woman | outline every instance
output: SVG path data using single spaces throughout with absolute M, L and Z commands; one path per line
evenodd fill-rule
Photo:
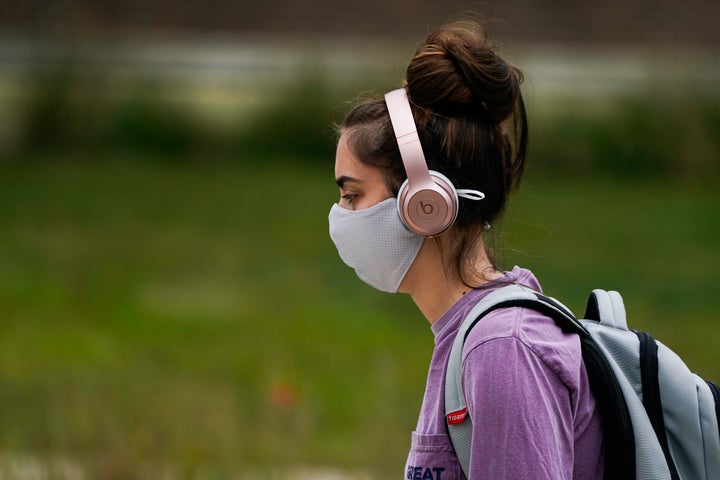
M 540 284 L 530 271 L 517 267 L 508 272 L 500 271 L 487 241 L 523 174 L 527 141 L 526 114 L 520 88 L 522 73 L 495 53 L 480 24 L 466 21 L 449 24 L 429 35 L 407 67 L 406 86 L 381 99 L 365 101 L 352 109 L 341 126 L 334 170 L 341 197 L 329 214 L 330 234 L 342 259 L 367 283 L 382 291 L 408 293 L 431 325 L 436 340 L 422 407 L 405 470 L 405 479 L 451 480 L 465 478 L 448 437 L 444 408 L 444 377 L 451 345 L 464 316 L 483 296 L 505 284 L 521 284 L 540 291 Z M 531 310 L 517 307 L 492 311 L 471 331 L 464 348 L 462 374 L 464 392 L 473 426 L 469 479 L 598 479 L 603 477 L 602 427 L 582 361 L 578 337 L 563 333 L 551 319 Z

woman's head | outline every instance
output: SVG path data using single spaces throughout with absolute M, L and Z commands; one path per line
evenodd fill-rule
M 476 276 L 474 261 L 484 244 L 481 239 L 485 225 L 495 223 L 505 210 L 510 193 L 519 185 L 524 167 L 527 142 L 526 114 L 520 88 L 523 78 L 521 72 L 496 54 L 481 25 L 472 21 L 450 23 L 431 34 L 420 46 L 407 68 L 406 87 L 428 167 L 447 176 L 456 187 L 477 189 L 486 195 L 483 201 L 461 200 L 457 219 L 449 232 L 443 236 L 449 266 L 465 281 Z M 342 140 L 352 155 L 365 165 L 379 170 L 389 191 L 395 196 L 406 175 L 384 100 L 368 100 L 354 107 L 347 115 L 341 126 Z

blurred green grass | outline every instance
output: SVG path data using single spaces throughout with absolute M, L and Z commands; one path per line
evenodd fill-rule
M 407 389 L 420 391 L 424 372 L 415 370 L 416 356 L 397 357 L 409 337 L 429 348 L 432 343 L 422 325 L 406 333 L 402 327 L 419 323 L 411 320 L 392 321 L 399 311 L 390 299 L 378 300 L 358 286 L 337 260 L 326 232 L 326 212 L 335 196 L 330 167 L 320 175 L 294 163 L 259 166 L 170 166 L 139 162 L 102 164 L 67 158 L 49 165 L 26 162 L 2 166 L 1 184 L 0 299 L 3 335 L 0 341 L 1 394 L 5 413 L 0 426 L 2 450 L 58 451 L 81 457 L 100 472 L 96 478 L 131 478 L 143 462 L 163 462 L 188 467 L 216 466 L 222 471 L 237 471 L 250 464 L 360 463 L 370 455 L 382 460 L 383 442 L 405 443 L 406 432 L 387 439 L 384 421 L 405 405 Z M 357 432 L 369 429 L 377 439 L 358 449 Z
M 180 478 L 237 478 L 238 473 L 303 465 L 330 465 L 369 472 L 375 479 L 396 478 L 402 468 L 420 404 L 433 341 L 429 327 L 407 297 L 377 293 L 360 282 L 338 258 L 327 234 L 326 214 L 336 196 L 330 159 L 286 158 L 269 162 L 157 162 L 154 157 L 47 152 L 0 162 L 0 452 L 69 456 L 82 464 L 92 478 L 155 478 L 168 467 Z M 533 169 L 505 221 L 503 251 L 507 268 L 517 263 L 534 269 L 547 291 L 581 313 L 590 288 L 619 289 L 625 297 L 632 326 L 650 331 L 684 357 L 691 368 L 710 378 L 720 379 L 720 331 L 715 303 L 718 291 L 720 194 L 712 182 L 622 181 L 614 177 L 566 177 L 542 174 Z
M 332 177 L 334 127 L 360 84 L 382 92 L 397 84 L 389 78 L 352 78 L 339 86 L 316 70 L 276 83 L 220 92 L 196 85 L 202 95 L 227 95 L 206 114 L 193 110 L 189 87 L 147 80 L 125 82 L 63 66 L 33 73 L 17 85 L 0 137 L 0 477 L 8 458 L 71 459 L 90 478 L 279 478 L 276 473 L 316 465 L 366 473 L 374 479 L 398 478 L 420 406 L 433 340 L 428 326 L 408 298 L 374 292 L 341 263 L 327 234 L 327 213 L 337 194 Z M 515 263 L 532 268 L 548 292 L 581 313 L 591 288 L 619 289 L 626 299 L 631 325 L 651 332 L 682 355 L 693 370 L 720 381 L 720 335 L 714 303 L 718 289 L 719 251 L 720 100 L 716 93 L 670 86 L 600 98 L 569 93 L 539 100 L 528 94 L 531 134 L 529 177 L 509 209 L 498 247 L 508 269 Z

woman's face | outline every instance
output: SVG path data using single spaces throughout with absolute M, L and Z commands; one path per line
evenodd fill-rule
M 381 172 L 376 168 L 365 165 L 352 154 L 347 144 L 347 135 L 343 133 L 338 142 L 335 163 L 335 174 L 336 182 L 340 190 L 340 199 L 338 203 L 340 207 L 351 210 L 359 210 L 367 208 L 393 196 L 383 180 Z

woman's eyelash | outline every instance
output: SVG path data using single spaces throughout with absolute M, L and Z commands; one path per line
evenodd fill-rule
M 356 196 L 355 194 L 345 194 L 347 195 L 342 195 L 341 198 L 345 200 L 349 203 L 353 203 L 352 202 Z

